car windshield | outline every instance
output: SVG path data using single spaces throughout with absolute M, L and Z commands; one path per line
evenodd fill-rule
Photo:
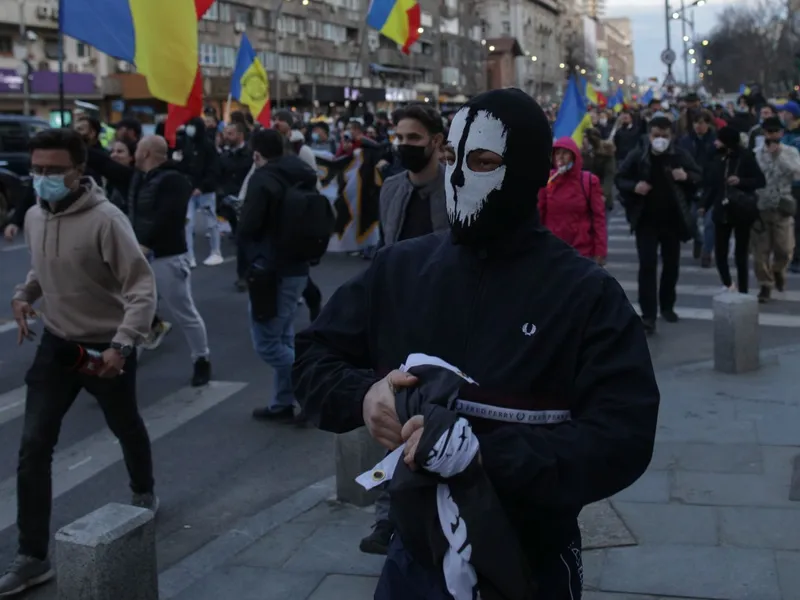
M 0 151 L 5 152 L 27 152 L 28 139 L 24 125 L 17 122 L 10 121 L 8 122 L 0 122 Z

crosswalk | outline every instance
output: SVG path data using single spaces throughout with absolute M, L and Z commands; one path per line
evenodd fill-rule
M 721 285 L 716 268 L 701 268 L 698 261 L 692 258 L 692 244 L 683 244 L 681 251 L 680 279 L 677 288 L 677 302 L 676 311 L 681 318 L 689 320 L 713 320 L 712 303 L 713 297 L 721 292 Z M 630 233 L 630 227 L 619 208 L 609 216 L 608 227 L 609 233 L 608 270 L 619 282 L 633 304 L 637 302 L 638 291 L 637 274 L 639 267 L 634 238 Z M 789 274 L 787 289 L 784 293 L 773 293 L 773 301 L 760 307 L 759 323 L 764 327 L 800 328 L 800 277 Z M 751 268 L 750 293 L 754 295 L 759 291 Z M 731 269 L 735 274 L 735 268 L 731 257 Z

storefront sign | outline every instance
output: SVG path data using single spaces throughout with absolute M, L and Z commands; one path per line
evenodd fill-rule
M 417 95 L 415 90 L 403 88 L 386 88 L 385 100 L 388 102 L 407 102 L 416 101 Z
M 93 95 L 97 94 L 94 75 L 87 73 L 64 73 L 64 92 L 68 95 Z M 32 73 L 30 77 L 30 94 L 59 94 L 59 76 L 58 72 L 38 71 Z M 0 69 L 0 93 L 23 93 L 23 78 L 15 69 Z

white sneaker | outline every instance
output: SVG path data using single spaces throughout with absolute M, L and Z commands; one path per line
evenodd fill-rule
M 188 262 L 191 269 L 193 269 L 197 267 L 197 264 L 195 259 L 194 258 L 190 258 Z
M 738 288 L 735 282 L 728 287 L 724 286 L 719 290 L 723 293 L 736 293 L 738 292 Z
M 213 253 L 202 263 L 206 266 L 217 266 L 223 264 L 224 260 L 220 253 Z

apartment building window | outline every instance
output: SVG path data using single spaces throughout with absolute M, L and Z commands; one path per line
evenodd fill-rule
M 224 22 L 231 22 L 231 12 L 232 7 L 230 3 L 224 2 L 218 2 L 219 6 L 219 21 Z
M 440 21 L 440 32 L 443 33 L 453 35 L 459 35 L 459 20 L 456 18 L 442 18 Z
M 503 35 L 507 36 L 511 34 L 511 30 L 510 21 L 503 21 L 502 24 L 502 29 Z
M 209 8 L 205 14 L 203 15 L 203 19 L 206 20 L 215 21 L 219 20 L 219 3 L 215 1 Z
M 293 55 L 285 55 L 281 54 L 279 58 L 282 72 L 300 74 L 306 71 L 305 57 Z
M 57 60 L 59 57 L 59 45 L 57 37 L 44 37 L 43 41 L 45 57 L 51 60 Z
M 431 14 L 422 10 L 421 15 L 420 23 L 422 27 L 433 27 L 433 18 Z
M 458 85 L 461 79 L 460 69 L 453 67 L 442 67 L 442 81 L 447 85 Z
M 76 40 L 76 56 L 79 58 L 85 58 L 89 56 L 89 47 L 85 44 Z M 0 54 L 2 51 L 0 48 Z
M 337 42 L 344 42 L 347 38 L 346 28 L 345 27 L 329 23 L 324 23 L 322 26 L 322 37 L 326 40 Z
M 458 0 L 445 0 L 445 4 L 447 8 L 451 10 L 456 11 L 458 10 Z
M 276 56 L 274 52 L 268 51 L 263 52 L 259 53 L 258 57 L 264 67 L 268 72 L 272 72 L 275 70 L 276 62 Z
M 203 66 L 218 66 L 219 64 L 218 47 L 213 44 L 205 44 L 201 43 L 199 46 L 199 63 Z
M 294 17 L 286 15 L 284 15 L 278 18 L 278 31 L 282 33 L 286 33 L 295 35 L 304 30 L 303 21 Z
M 306 33 L 309 37 L 316 38 L 320 37 L 321 35 L 322 26 L 320 22 L 310 19 L 306 21 Z
M 220 66 L 227 68 L 234 68 L 235 66 L 237 52 L 237 48 L 230 46 L 222 46 L 219 48 L 220 54 Z
M 243 25 L 248 26 L 253 24 L 253 18 L 252 9 L 245 7 L 234 7 L 234 22 Z
M 358 62 L 350 61 L 348 64 L 348 77 L 355 78 L 362 77 L 363 75 L 362 65 Z
M 3 35 L 5 36 L 0 36 L 0 56 L 13 56 L 13 41 L 11 36 L 7 36 Z

